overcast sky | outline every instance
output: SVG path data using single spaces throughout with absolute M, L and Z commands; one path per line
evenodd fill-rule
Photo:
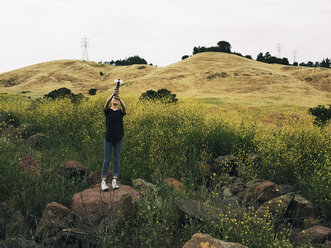
M 81 38 L 86 35 L 89 40 L 88 54 L 89 60 L 98 61 L 108 61 L 122 59 L 134 55 L 139 55 L 155 65 L 164 66 L 180 61 L 183 55 L 191 55 L 194 46 L 211 46 L 222 40 L 230 42 L 233 51 L 252 55 L 254 59 L 259 52 L 269 52 L 273 55 L 277 55 L 277 44 L 281 44 L 281 57 L 287 57 L 293 63 L 293 51 L 297 49 L 297 62 L 320 61 L 324 58 L 331 57 L 331 0 L 162 0 L 19 0 L 0 0 L 0 28 L 1 32 L 0 47 L 0 73 L 32 64 L 61 59 L 81 59 L 83 52 L 81 45 Z

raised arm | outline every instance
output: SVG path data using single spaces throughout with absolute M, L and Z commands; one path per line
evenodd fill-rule
M 118 98 L 123 109 L 123 112 L 126 113 L 126 106 L 120 97 L 118 93 Z
M 104 110 L 107 110 L 112 99 L 112 98 L 119 92 L 115 90 L 113 94 L 107 99 L 104 106 Z

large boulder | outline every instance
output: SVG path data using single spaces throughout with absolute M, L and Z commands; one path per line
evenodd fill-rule
M 193 235 L 191 239 L 184 244 L 183 248 L 246 248 L 248 247 L 237 243 L 230 242 L 226 242 L 215 238 L 207 234 L 197 233 Z
M 74 160 L 70 160 L 63 162 L 60 166 L 59 170 L 59 174 L 63 176 L 66 176 L 70 178 L 77 177 L 81 177 L 83 181 L 84 180 L 87 180 L 90 173 L 89 169 L 84 166 L 80 163 Z
M 307 239 L 311 241 L 312 243 L 321 244 L 325 242 L 326 241 L 331 241 L 331 228 L 326 227 L 318 225 L 315 225 L 296 234 L 293 238 L 295 242 L 299 244 L 304 242 Z
M 258 208 L 257 213 L 258 215 L 262 217 L 270 214 L 274 216 L 276 216 L 279 221 L 283 221 L 284 219 L 288 218 L 288 208 L 295 196 L 294 193 L 288 193 L 288 194 L 280 196 L 277 197 L 265 202 Z
M 37 239 L 42 240 L 43 243 L 48 246 L 52 246 L 62 244 L 62 245 L 71 244 L 78 244 L 83 245 L 96 244 L 97 242 L 96 234 L 92 228 L 88 223 L 84 223 L 82 218 L 76 214 L 68 208 L 60 204 L 55 202 L 50 202 L 44 210 L 41 218 L 37 225 L 35 236 Z
M 74 215 L 70 209 L 56 202 L 52 202 L 48 204 L 44 210 L 41 218 L 37 225 L 36 230 L 35 236 L 38 238 L 45 238 L 53 236 L 55 236 L 61 231 L 66 228 L 71 227 L 73 227 L 74 219 Z
M 191 199 L 187 198 L 177 198 L 176 197 L 175 202 L 181 213 L 185 216 L 186 216 L 199 220 L 203 222 L 210 222 L 217 219 L 218 214 L 221 212 L 221 209 L 216 208 L 196 200 Z
M 20 168 L 23 173 L 33 173 L 37 172 L 38 173 L 41 171 L 42 167 L 42 165 L 40 161 L 26 154 L 22 154 L 19 159 L 20 161 Z
M 246 183 L 246 185 L 245 190 L 238 193 L 238 197 L 242 198 L 246 205 L 260 206 L 263 203 L 272 199 L 276 197 L 284 194 L 284 191 L 282 187 L 272 182 L 268 181 L 263 181 L 260 179 L 254 179 Z
M 72 198 L 71 209 L 76 213 L 85 219 L 90 223 L 96 226 L 98 226 L 102 219 L 107 217 L 114 207 L 121 210 L 124 215 L 128 217 L 134 217 L 136 214 L 136 209 L 133 204 L 128 203 L 130 200 L 131 202 L 136 198 L 137 194 L 135 189 L 129 186 L 125 185 L 119 185 L 119 189 L 113 190 L 110 184 L 108 184 L 109 190 L 107 191 L 102 191 L 99 183 L 93 187 L 85 190 L 81 192 L 74 194 Z

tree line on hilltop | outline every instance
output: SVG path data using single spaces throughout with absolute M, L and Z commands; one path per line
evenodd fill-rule
M 252 55 L 245 55 L 245 56 L 238 52 L 232 52 L 231 49 L 232 48 L 230 43 L 226 41 L 219 41 L 216 46 L 207 47 L 203 46 L 194 47 L 193 50 L 193 55 L 204 52 L 222 52 L 229 53 L 250 59 L 252 59 Z M 273 56 L 268 52 L 267 51 L 264 55 L 261 51 L 257 56 L 256 61 L 273 64 L 279 64 L 290 65 L 288 58 L 284 57 L 283 58 L 279 58 L 275 56 Z M 298 65 L 302 66 L 313 67 L 320 67 L 331 68 L 331 62 L 330 58 L 326 58 L 319 62 L 317 61 L 314 63 L 310 61 L 306 63 L 302 62 L 299 64 L 296 62 L 293 63 L 294 66 L 298 66 Z M 188 55 L 184 55 L 183 57 L 182 55 L 182 60 L 191 57 Z
M 216 46 L 204 47 L 206 46 L 194 46 L 192 55 L 191 56 L 187 55 L 182 56 L 182 60 L 188 58 L 196 54 L 206 52 L 221 52 L 228 53 L 243 57 L 250 59 L 253 59 L 251 55 L 243 55 L 238 52 L 231 51 L 232 47 L 230 43 L 223 40 L 218 42 Z M 277 64 L 290 65 L 288 58 L 284 57 L 280 58 L 273 56 L 267 51 L 264 55 L 261 51 L 257 56 L 256 61 L 272 64 Z M 146 60 L 137 55 L 135 55 L 124 59 L 117 60 L 115 61 L 113 60 L 109 62 L 105 62 L 103 63 L 118 66 L 124 66 L 136 64 L 149 64 Z M 320 61 L 312 62 L 312 61 L 298 63 L 299 62 L 295 62 L 291 65 L 297 66 L 318 67 L 331 68 L 331 59 L 327 57 Z M 153 65 L 151 62 L 149 65 Z M 98 62 L 101 63 L 103 62 Z

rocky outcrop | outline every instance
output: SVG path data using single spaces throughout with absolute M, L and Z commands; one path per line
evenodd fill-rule
M 100 183 L 91 188 L 87 189 L 81 192 L 74 194 L 72 198 L 71 209 L 77 214 L 85 219 L 89 223 L 95 226 L 98 226 L 102 219 L 106 218 L 114 207 L 117 209 L 121 209 L 125 216 L 132 217 L 136 215 L 136 210 L 133 204 L 128 204 L 136 198 L 137 192 L 132 187 L 125 185 L 119 185 L 120 188 L 116 190 L 112 190 L 110 185 L 108 183 L 109 191 L 101 191 Z
M 207 234 L 197 233 L 192 236 L 192 237 L 189 241 L 184 244 L 183 248 L 246 248 L 248 247 L 237 243 L 230 242 L 226 242 L 215 238 Z

